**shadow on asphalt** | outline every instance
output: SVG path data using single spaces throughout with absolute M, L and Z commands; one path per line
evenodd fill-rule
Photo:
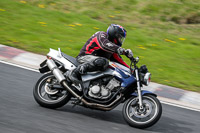
M 72 109 L 72 105 L 68 105 L 66 106 L 65 106 L 61 108 L 57 109 L 57 111 L 69 112 L 72 113 L 79 114 L 92 118 L 105 121 L 112 122 L 120 124 L 126 124 L 126 123 L 123 118 L 122 113 L 120 110 L 105 111 L 93 110 L 91 109 L 78 106 L 77 106 L 73 108 Z
M 80 114 L 88 117 L 104 121 L 106 121 L 120 124 L 127 125 L 127 124 L 123 118 L 122 113 L 120 110 L 104 111 L 93 110 L 86 108 L 85 108 L 78 106 L 74 108 L 71 107 L 73 106 L 68 105 L 58 109 L 57 110 L 57 111 L 68 112 L 76 114 Z M 193 125 L 192 123 L 178 120 L 170 118 L 166 116 L 162 115 L 160 120 L 153 126 L 149 128 L 143 129 L 146 131 L 150 131 L 162 133 L 180 133 L 191 132 L 194 131 L 190 128 L 189 127 Z

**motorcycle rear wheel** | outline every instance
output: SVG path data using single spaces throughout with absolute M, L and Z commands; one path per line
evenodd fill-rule
M 55 89 L 48 86 L 55 84 L 60 85 L 55 77 L 52 73 L 48 73 L 46 74 L 45 74 L 38 80 L 33 89 L 33 94 L 34 98 L 36 101 L 40 106 L 53 109 L 61 107 L 65 105 L 71 98 L 71 94 L 64 89 Z
M 133 97 L 126 101 L 126 102 L 123 107 L 123 116 L 125 120 L 130 126 L 143 129 L 149 127 L 153 125 L 160 119 L 162 112 L 162 107 L 160 101 L 154 96 L 150 95 L 146 95 L 142 97 L 143 101 L 143 110 L 139 109 L 139 105 L 138 102 L 137 97 Z

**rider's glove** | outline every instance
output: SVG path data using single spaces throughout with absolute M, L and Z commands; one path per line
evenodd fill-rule
M 125 54 L 128 58 L 132 58 L 133 57 L 133 53 L 131 49 L 127 49 L 126 51 L 125 49 Z
M 117 53 L 120 55 L 124 55 L 125 53 L 125 49 L 121 47 L 120 47 L 117 49 Z

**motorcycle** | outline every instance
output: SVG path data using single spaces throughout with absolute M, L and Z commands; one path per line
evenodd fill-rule
M 128 68 L 118 63 L 109 61 L 109 66 L 106 71 L 88 72 L 87 74 L 81 75 L 81 83 L 79 84 L 71 82 L 67 77 L 68 73 L 79 65 L 75 58 L 65 54 L 59 49 L 58 50 L 50 49 L 50 51 L 47 55 L 47 59 L 41 63 L 39 69 L 40 73 L 44 74 L 37 82 L 34 87 L 33 92 L 34 98 L 40 106 L 53 109 L 58 108 L 63 106 L 70 101 L 73 106 L 79 105 L 87 108 L 105 111 L 109 111 L 113 109 L 120 104 L 124 102 L 122 113 L 125 120 L 130 126 L 138 128 L 145 128 L 149 127 L 153 125 L 160 119 L 162 112 L 162 107 L 160 101 L 156 97 L 158 96 L 150 91 L 142 90 L 141 89 L 144 85 L 148 86 L 150 82 L 151 78 L 151 74 L 145 65 L 144 65 L 139 68 L 135 65 L 139 62 L 139 57 L 131 57 L 130 60 L 131 61 L 130 68 Z

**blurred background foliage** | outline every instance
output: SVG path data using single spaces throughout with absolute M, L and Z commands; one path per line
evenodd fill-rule
M 59 46 L 63 52 L 72 56 L 78 55 L 80 49 L 91 35 L 98 31 L 106 31 L 107 27 L 112 23 L 120 24 L 127 29 L 127 37 L 123 46 L 123 47 L 132 49 L 135 56 L 140 56 L 140 65 L 146 64 L 152 74 L 152 81 L 181 88 L 200 92 L 200 36 L 200 0 L 145 0 L 92 0 L 0 0 L 0 43 L 6 45 L 45 55 L 51 47 L 52 48 L 57 49 Z M 127 58 L 123 57 L 125 61 L 130 62 Z

